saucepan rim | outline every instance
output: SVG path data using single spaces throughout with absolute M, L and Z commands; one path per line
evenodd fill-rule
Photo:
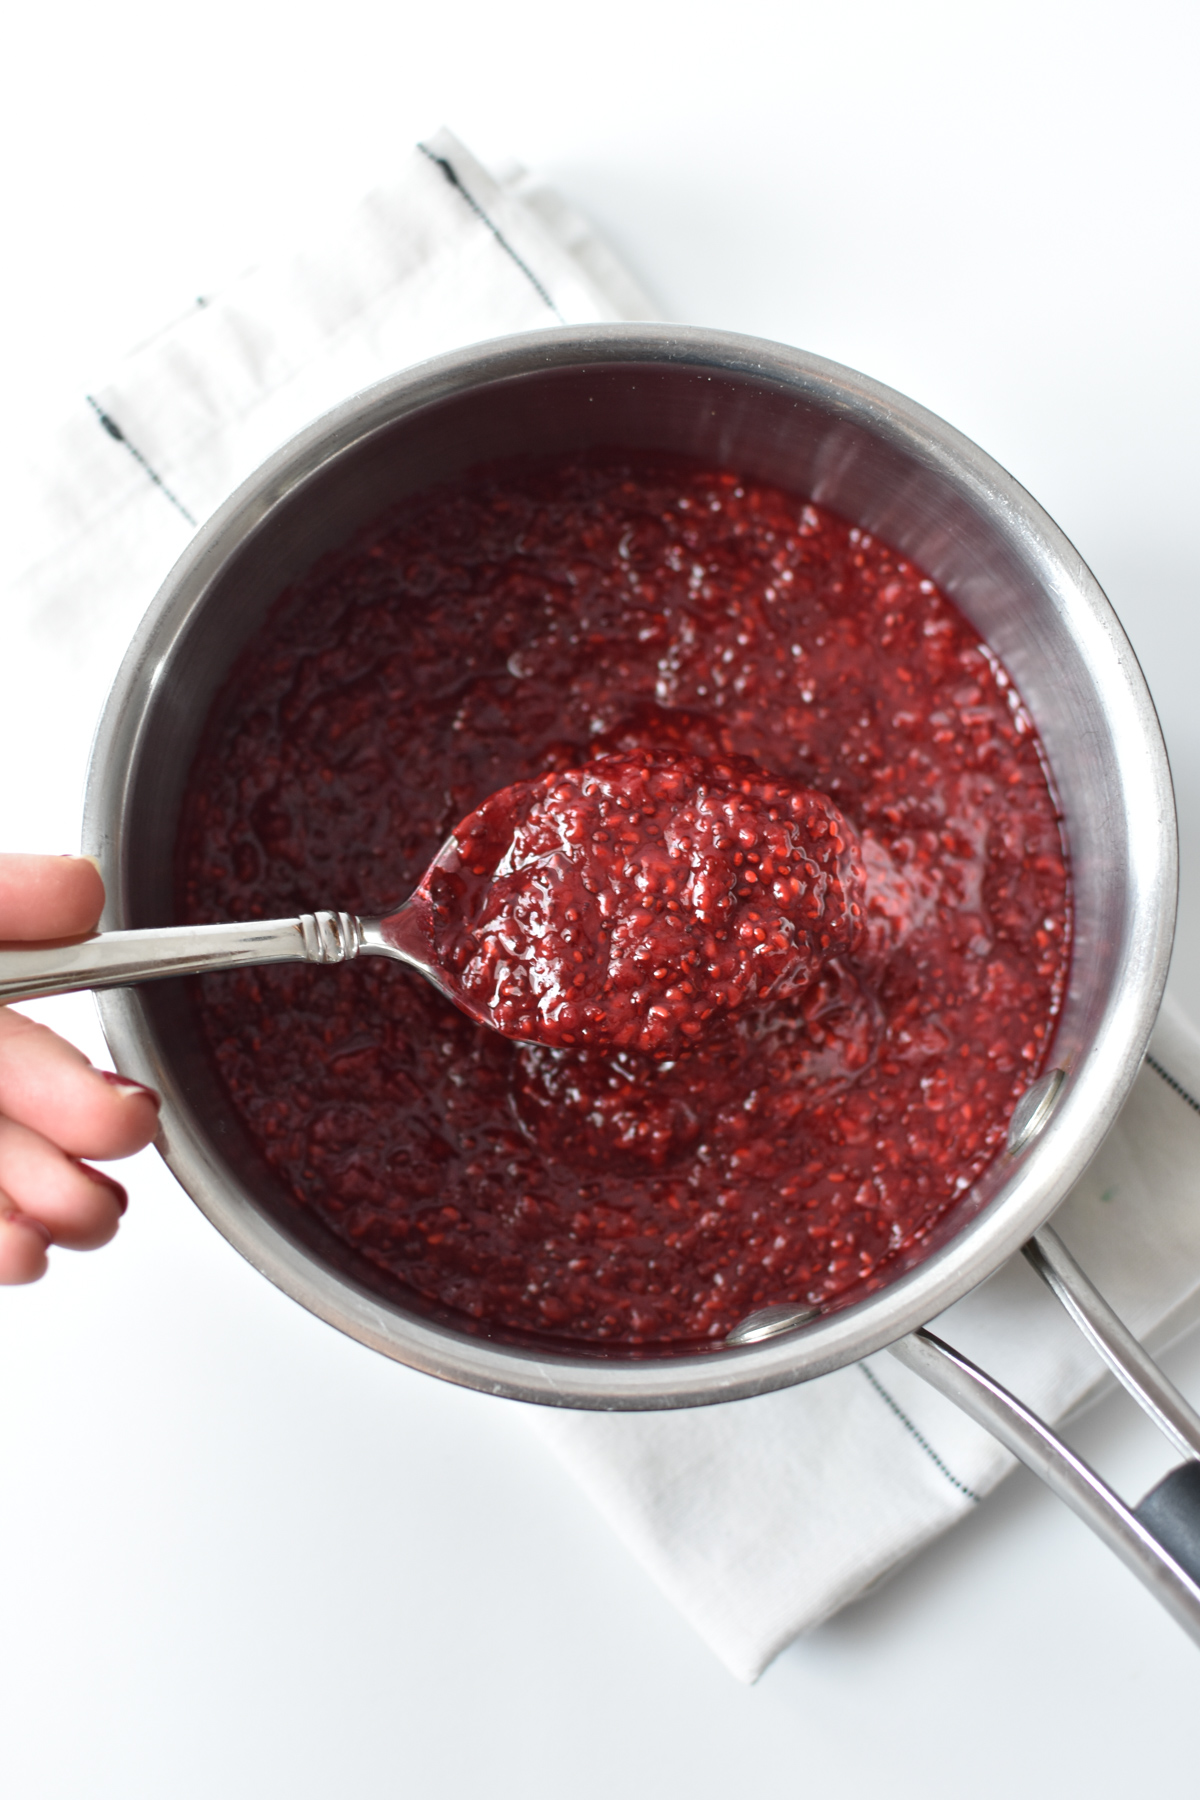
M 100 859 L 108 893 L 105 929 L 131 924 L 125 823 L 145 723 L 161 673 L 220 570 L 271 511 L 333 459 L 397 419 L 483 385 L 545 370 L 622 365 L 679 365 L 818 397 L 862 428 L 901 439 L 930 466 L 949 475 L 1038 569 L 1085 648 L 1099 703 L 1118 718 L 1118 750 L 1140 821 L 1121 977 L 1090 1046 L 1078 1057 L 1049 1126 L 1013 1164 L 1001 1193 L 924 1261 L 857 1302 L 782 1337 L 739 1348 L 636 1360 L 508 1344 L 403 1312 L 318 1260 L 257 1206 L 226 1167 L 190 1111 L 135 987 L 97 994 L 102 1023 L 117 1068 L 164 1093 L 159 1150 L 185 1190 L 230 1243 L 277 1286 L 324 1320 L 388 1356 L 436 1376 L 508 1397 L 570 1407 L 633 1410 L 706 1404 L 768 1392 L 855 1362 L 926 1323 L 1000 1267 L 1051 1214 L 1092 1159 L 1136 1076 L 1158 1011 L 1171 952 L 1177 888 L 1175 813 L 1168 762 L 1154 707 L 1130 645 L 1102 591 L 1074 548 L 1033 498 L 979 447 L 917 403 L 861 374 L 797 349 L 724 331 L 637 323 L 563 327 L 503 338 L 450 353 L 382 381 L 328 412 L 265 462 L 201 528 L 160 589 L 130 645 L 99 723 L 87 779 L 82 848 Z

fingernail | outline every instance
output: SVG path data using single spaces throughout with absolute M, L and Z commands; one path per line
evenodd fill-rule
M 161 1098 L 153 1089 L 146 1085 L 112 1071 L 97 1071 L 105 1081 L 127 1097 L 139 1096 L 149 1098 L 157 1109 L 161 1104 Z
M 86 1177 L 111 1191 L 117 1204 L 121 1217 L 127 1211 L 128 1195 L 123 1186 L 114 1179 L 101 1171 L 81 1161 L 75 1164 Z

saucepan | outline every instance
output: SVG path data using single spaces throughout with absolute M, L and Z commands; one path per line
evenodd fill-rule
M 173 849 L 184 786 L 205 718 L 233 662 L 284 587 L 399 499 L 489 460 L 602 446 L 690 455 L 813 498 L 906 553 L 953 598 L 1013 673 L 1049 755 L 1070 849 L 1076 926 L 1072 970 L 1046 1073 L 1020 1102 L 1005 1150 L 888 1283 L 817 1316 L 796 1306 L 772 1307 L 744 1322 L 721 1347 L 683 1356 L 580 1351 L 513 1341 L 432 1309 L 332 1236 L 285 1192 L 247 1137 L 203 1047 L 184 981 L 114 989 L 99 997 L 103 1025 L 118 1068 L 162 1093 L 160 1152 L 200 1209 L 253 1266 L 311 1311 L 374 1349 L 429 1374 L 516 1399 L 575 1408 L 655 1409 L 734 1400 L 815 1378 L 887 1346 L 989 1428 L 1089 1522 L 1200 1642 L 1200 1422 L 1084 1278 L 1047 1222 L 1098 1148 L 1137 1075 L 1158 1010 L 1170 955 L 1176 903 L 1176 829 L 1169 766 L 1149 693 L 1117 618 L 1077 552 L 1020 486 L 977 447 L 920 406 L 864 376 L 794 349 L 717 331 L 636 324 L 565 328 L 494 341 L 439 358 L 353 397 L 287 445 L 250 478 L 199 533 L 158 594 L 125 659 L 99 726 L 87 785 L 83 849 L 99 858 L 109 895 L 105 930 L 174 924 Z M 1022 1404 L 923 1327 L 1022 1249 L 1186 1459 L 1138 1508 L 1127 1507 Z

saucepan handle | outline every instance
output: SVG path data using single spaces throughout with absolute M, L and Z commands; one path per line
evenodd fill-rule
M 927 1330 L 916 1331 L 892 1346 L 892 1353 L 984 1427 L 1030 1468 L 1105 1541 L 1200 1645 L 1200 1417 L 1109 1307 L 1055 1233 L 1046 1226 L 1024 1247 L 1027 1258 L 1126 1388 L 1187 1460 L 1168 1474 L 1136 1507 L 1129 1508 L 1039 1417 L 973 1363 Z

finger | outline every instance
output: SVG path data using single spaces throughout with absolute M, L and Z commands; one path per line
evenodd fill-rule
M 47 1028 L 10 1009 L 0 1007 L 0 1112 L 44 1137 L 71 1156 L 106 1160 L 130 1155 L 151 1141 L 157 1129 L 158 1100 L 151 1090 L 124 1077 L 94 1069 L 82 1054 Z
M 48 1237 L 44 1227 L 14 1212 L 5 1196 L 0 1195 L 0 1285 L 17 1285 L 36 1281 L 46 1272 Z
M 104 885 L 96 865 L 89 857 L 47 856 L 0 853 L 0 940 L 22 940 L 45 941 L 82 936 L 94 928 L 104 905 Z
M 108 1242 L 115 1234 L 128 1200 L 124 1189 L 110 1177 L 72 1159 L 42 1137 L 10 1119 L 0 1118 L 0 1187 L 20 1215 L 45 1227 L 53 1243 L 75 1250 L 92 1250 Z

